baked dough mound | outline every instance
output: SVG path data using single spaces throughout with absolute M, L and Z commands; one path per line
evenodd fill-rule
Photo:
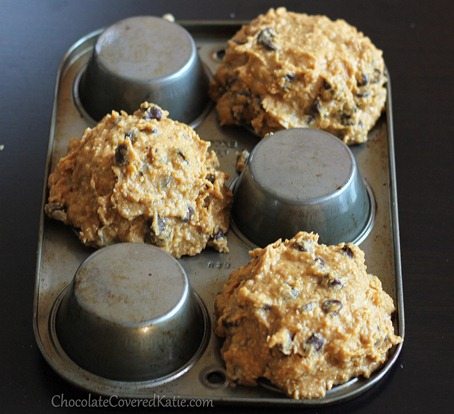
M 251 261 L 231 274 L 221 293 L 216 297 L 215 306 L 217 320 L 215 330 L 217 335 L 226 338 L 221 350 L 230 382 L 254 386 L 259 378 L 265 378 L 294 399 L 310 399 L 323 397 L 334 385 L 343 383 L 356 376 L 368 377 L 387 360 L 387 351 L 394 345 L 400 342 L 401 338 L 395 335 L 390 315 L 394 310 L 393 300 L 383 291 L 380 280 L 366 272 L 363 252 L 353 244 L 341 244 L 330 246 L 318 244 L 318 234 L 300 232 L 293 238 L 284 242 L 280 240 L 263 248 L 250 251 Z
M 87 128 L 81 139 L 73 140 L 70 144 L 68 154 L 60 159 L 55 169 L 49 177 L 49 197 L 45 209 L 47 215 L 74 227 L 83 243 L 90 246 L 100 247 L 117 242 L 148 242 L 161 247 L 176 257 L 199 254 L 208 244 L 221 252 L 228 252 L 226 234 L 229 224 L 229 209 L 232 194 L 225 184 L 228 175 L 218 169 L 218 160 L 216 154 L 208 150 L 210 143 L 201 139 L 191 127 L 167 118 L 168 113 L 156 105 L 145 102 L 133 115 L 115 111 L 105 116 L 94 129 Z
M 217 103 L 217 110 L 221 124 L 248 125 L 259 136 L 282 129 L 298 127 L 319 128 L 332 133 L 348 144 L 361 143 L 367 141 L 367 133 L 374 125 L 382 112 L 386 98 L 386 78 L 382 52 L 375 47 L 369 39 L 356 29 L 342 20 L 333 21 L 324 16 L 313 16 L 289 12 L 285 8 L 271 9 L 240 29 L 228 43 L 225 55 L 212 83 L 210 92 L 212 97 Z

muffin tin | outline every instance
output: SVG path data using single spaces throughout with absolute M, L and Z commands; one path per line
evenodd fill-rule
M 336 137 L 321 130 L 301 128 L 280 131 L 262 139 L 255 147 L 248 159 L 247 165 L 235 184 L 233 211 L 233 219 L 248 239 L 260 246 L 265 246 L 281 238 L 291 238 L 302 229 L 319 233 L 321 243 L 332 244 L 348 241 L 359 244 L 365 238 L 372 227 L 374 214 L 374 202 L 372 190 L 367 191 L 367 185 L 362 178 L 354 156 L 348 147 Z
M 220 353 L 221 342 L 212 332 L 214 299 L 232 270 L 248 262 L 248 252 L 256 244 L 265 244 L 282 231 L 288 235 L 301 225 L 318 230 L 325 242 L 332 243 L 343 237 L 356 241 L 365 252 L 369 272 L 378 275 L 397 306 L 393 321 L 397 334 L 404 338 L 404 319 L 397 208 L 390 83 L 388 89 L 386 112 L 371 132 L 367 143 L 349 149 L 340 142 L 326 144 L 343 163 L 321 167 L 323 160 L 314 158 L 310 172 L 322 167 L 322 185 L 308 195 L 293 196 L 296 192 L 276 181 L 270 190 L 271 175 L 259 185 L 254 178 L 266 176 L 262 148 L 277 144 L 279 136 L 299 134 L 310 136 L 324 133 L 311 130 L 285 131 L 262 141 L 243 128 L 219 126 L 214 108 L 206 99 L 206 80 L 219 64 L 227 41 L 240 27 L 240 22 L 179 22 L 191 35 L 186 41 L 195 78 L 181 77 L 185 81 L 176 90 L 195 85 L 199 93 L 190 92 L 182 101 L 190 99 L 196 110 L 191 114 L 182 113 L 176 116 L 193 125 L 203 139 L 210 141 L 219 158 L 222 170 L 230 174 L 230 186 L 236 191 L 231 228 L 228 234 L 230 253 L 222 254 L 209 249 L 194 257 L 185 257 L 177 261 L 158 249 L 147 245 L 119 244 L 97 251 L 83 246 L 69 228 L 42 215 L 41 221 L 34 304 L 34 326 L 36 341 L 44 357 L 54 370 L 71 383 L 98 394 L 148 398 L 160 394 L 168 397 L 213 399 L 217 403 L 292 405 L 323 405 L 351 398 L 367 390 L 381 379 L 396 361 L 403 344 L 393 347 L 386 363 L 369 378 L 355 378 L 327 392 L 326 397 L 315 400 L 291 400 L 263 380 L 258 387 L 228 387 Z M 72 46 L 64 57 L 58 74 L 50 135 L 43 201 L 44 206 L 47 194 L 47 175 L 60 157 L 66 153 L 69 138 L 80 137 L 85 128 L 93 126 L 100 112 L 85 102 L 92 101 L 96 91 L 85 86 L 90 76 L 99 76 L 99 59 L 95 46 L 101 30 L 87 35 Z M 350 212 L 356 224 L 354 234 L 343 233 L 340 225 L 339 235 L 323 234 L 333 203 L 339 207 L 345 194 L 356 199 Z M 114 281 L 118 272 L 128 275 L 131 271 L 142 276 L 133 279 L 151 288 L 155 301 L 131 289 L 130 279 L 125 285 Z M 114 292 L 124 294 L 136 305 L 129 316 L 121 304 L 114 302 L 106 314 L 106 285 L 112 285 Z M 236 155 L 243 150 L 253 151 L 250 161 L 239 179 L 235 169 Z M 166 82 L 150 82 L 146 88 L 157 104 Z M 269 215 L 274 230 L 267 234 L 256 220 L 269 214 L 270 206 L 277 207 Z M 104 349 L 109 341 L 113 344 L 104 361 L 91 359 L 85 355 Z M 99 341 L 89 345 L 99 349 L 87 348 L 87 332 L 97 332 Z M 99 285 L 89 279 L 90 272 L 101 272 L 103 283 Z M 288 200 L 303 221 L 290 220 Z M 341 182 L 333 189 L 329 176 L 333 170 Z M 108 29 L 121 33 L 126 28 L 121 22 Z M 180 27 L 164 21 L 165 26 L 181 34 Z M 146 268 L 148 254 L 155 258 Z M 280 153 L 279 158 L 291 157 L 291 153 Z M 199 56 L 194 55 L 192 38 Z M 181 335 L 181 331 L 189 333 L 189 338 Z M 327 194 L 319 189 L 325 186 Z
M 80 109 L 85 110 L 92 118 L 99 120 L 113 109 L 122 109 L 130 113 L 134 112 L 143 101 L 153 102 L 170 111 L 174 119 L 187 123 L 192 122 L 202 113 L 208 102 L 208 77 L 200 60 L 194 40 L 184 28 L 161 18 L 150 16 L 139 16 L 125 19 L 109 27 L 99 36 L 93 49 L 92 56 L 81 76 L 76 96 L 80 97 Z
M 99 250 L 87 258 L 78 268 L 73 281 L 61 296 L 61 301 L 54 306 L 56 338 L 70 358 L 86 370 L 110 379 L 162 383 L 174 379 L 189 369 L 200 355 L 206 345 L 209 329 L 207 312 L 199 297 L 191 289 L 186 273 L 180 264 L 169 254 L 155 246 L 139 243 L 118 243 Z

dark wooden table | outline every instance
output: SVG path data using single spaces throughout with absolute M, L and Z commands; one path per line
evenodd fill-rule
M 362 0 L 261 1 L 257 0 L 191 1 L 50 0 L 33 1 L 1 0 L 0 5 L 0 145 L 4 146 L 0 154 L 0 306 L 1 310 L 0 357 L 0 411 L 10 413 L 50 412 L 52 395 L 64 394 L 66 398 L 84 398 L 87 394 L 72 387 L 58 377 L 43 360 L 35 344 L 32 327 L 32 306 L 41 196 L 57 65 L 68 47 L 82 35 L 130 15 L 173 13 L 178 19 L 249 19 L 275 5 L 285 5 L 291 10 L 325 14 L 333 18 L 343 18 L 363 31 L 382 49 L 393 81 L 393 91 L 399 206 L 406 317 L 406 341 L 399 361 L 384 381 L 368 393 L 350 402 L 309 412 L 362 412 L 370 414 L 388 412 L 448 413 L 453 410 L 454 338 L 453 204 L 454 126 L 453 120 L 454 82 L 454 1 L 436 0 L 430 2 Z M 259 412 L 258 408 L 238 408 L 238 411 Z M 220 412 L 232 409 L 217 407 Z

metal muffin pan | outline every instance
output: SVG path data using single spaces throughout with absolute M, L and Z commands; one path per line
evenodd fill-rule
M 205 334 L 193 357 L 174 376 L 172 372 L 160 379 L 128 380 L 109 379 L 95 374 L 76 364 L 67 354 L 61 344 L 57 333 L 59 309 L 64 298 L 71 296 L 71 283 L 78 268 L 95 250 L 83 246 L 68 227 L 47 218 L 42 211 L 38 249 L 33 321 L 36 341 L 44 357 L 54 370 L 72 384 L 98 394 L 125 397 L 152 398 L 154 394 L 185 399 L 192 398 L 211 399 L 217 403 L 265 405 L 324 405 L 352 398 L 364 392 L 384 377 L 398 357 L 403 344 L 393 347 L 386 363 L 369 378 L 356 378 L 329 391 L 324 398 L 313 400 L 293 400 L 278 392 L 264 381 L 259 387 L 228 386 L 220 353 L 221 340 L 212 333 L 214 296 L 220 291 L 231 270 L 249 262 L 248 251 L 255 246 L 239 229 L 233 221 L 228 236 L 230 253 L 222 254 L 208 249 L 197 256 L 181 258 L 179 262 L 187 276 L 202 315 L 197 317 L 205 327 Z M 393 298 L 396 308 L 393 321 L 397 334 L 404 338 L 404 319 L 397 204 L 390 82 L 388 81 L 388 98 L 385 114 L 370 133 L 368 142 L 351 148 L 361 175 L 365 180 L 371 212 L 366 231 L 359 239 L 361 248 L 365 251 L 368 271 L 379 276 L 385 289 Z M 82 38 L 71 47 L 63 59 L 58 72 L 50 134 L 45 182 L 43 190 L 43 207 L 46 200 L 48 175 L 60 157 L 65 154 L 70 137 L 80 137 L 85 128 L 93 126 L 94 122 L 86 113 L 80 101 L 79 84 L 91 56 L 97 39 L 103 31 L 99 30 Z M 238 177 L 235 168 L 236 154 L 244 149 L 251 151 L 260 140 L 242 127 L 219 127 L 213 105 L 207 105 L 202 116 L 193 123 L 202 139 L 210 141 L 220 160 L 221 169 L 229 173 L 231 187 Z M 188 21 L 180 23 L 194 38 L 201 61 L 207 70 L 214 74 L 227 41 L 242 25 L 237 22 Z
M 87 66 L 81 77 L 78 92 L 82 106 L 95 121 L 100 119 L 113 109 L 122 109 L 130 113 L 134 112 L 142 101 L 147 101 L 157 103 L 173 114 L 172 118 L 189 124 L 202 113 L 209 100 L 208 93 L 208 77 L 199 58 L 193 37 L 183 27 L 160 18 L 151 16 L 138 16 L 124 19 L 107 28 L 98 38 Z
M 374 203 L 372 191 L 368 192 L 351 151 L 340 139 L 319 129 L 296 128 L 277 132 L 262 139 L 250 154 L 246 166 L 234 186 L 233 220 L 248 238 L 260 246 L 265 246 L 281 238 L 290 239 L 301 229 L 318 233 L 320 237 L 320 242 L 329 245 L 347 241 L 357 243 L 364 239 L 372 228 L 374 211 L 372 207 Z
M 131 381 L 152 381 L 156 384 L 172 380 L 187 371 L 199 357 L 205 346 L 209 333 L 208 315 L 203 304 L 192 290 L 185 271 L 176 259 L 158 247 L 142 243 L 118 243 L 96 251 L 81 264 L 71 284 L 54 307 L 55 312 L 55 340 L 60 342 L 64 351 L 79 365 L 89 371 L 107 378 Z

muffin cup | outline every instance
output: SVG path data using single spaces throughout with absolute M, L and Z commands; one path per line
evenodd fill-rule
M 183 27 L 160 18 L 149 16 L 140 16 L 128 18 L 118 22 L 104 30 L 97 40 L 90 60 L 80 80 L 77 90 L 77 97 L 85 112 L 97 121 L 113 110 L 124 110 L 129 113 L 135 111 L 143 101 L 147 101 L 155 103 L 169 111 L 172 118 L 189 124 L 200 116 L 209 103 L 208 92 L 208 76 L 197 53 L 197 48 L 191 36 Z
M 328 244 L 336 244 L 340 242 L 359 242 L 366 236 L 372 225 L 373 219 L 373 204 L 371 194 L 362 178 L 354 157 L 349 148 L 338 138 L 324 131 L 314 129 L 296 128 L 277 132 L 261 140 L 251 153 L 246 167 L 235 184 L 233 210 L 234 223 L 248 239 L 259 246 L 264 246 L 280 238 L 291 238 L 300 230 L 318 232 L 321 242 Z
M 99 376 L 119 381 L 134 381 L 157 380 L 184 370 L 206 341 L 207 329 L 206 310 L 190 287 L 186 273 L 178 262 L 171 256 L 157 247 L 144 244 L 120 243 L 98 250 L 83 262 L 77 271 L 71 285 L 65 294 L 57 311 L 56 322 L 56 333 L 62 348 L 71 359 L 81 367 Z

